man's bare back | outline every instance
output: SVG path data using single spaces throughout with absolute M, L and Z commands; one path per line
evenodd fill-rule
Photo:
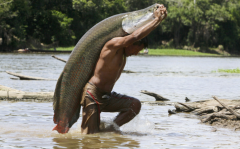
M 126 57 L 124 53 L 124 49 L 123 48 L 118 50 L 112 50 L 104 46 L 104 47 L 101 52 L 99 59 L 96 65 L 93 77 L 88 81 L 92 83 L 95 85 L 104 92 L 111 92 L 113 87 L 115 83 L 118 79 L 119 78 L 124 67 L 126 62 Z

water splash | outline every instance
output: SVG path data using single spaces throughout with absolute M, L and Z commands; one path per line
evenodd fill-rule
M 155 127 L 154 123 L 149 120 L 148 120 L 146 116 L 137 115 L 133 120 L 126 124 L 121 127 L 120 130 L 121 130 L 123 134 L 129 134 L 144 135 L 148 135 L 148 134 L 153 132 Z

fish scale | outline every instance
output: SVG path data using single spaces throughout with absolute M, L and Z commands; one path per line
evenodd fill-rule
M 142 26 L 153 19 L 152 15 L 154 10 L 156 10 L 157 3 L 147 8 L 133 12 L 124 13 L 112 16 L 100 22 L 94 26 L 88 31 L 84 34 L 75 47 L 72 52 L 57 82 L 54 94 L 53 108 L 54 110 L 54 116 L 53 120 L 56 125 L 53 130 L 56 130 L 60 133 L 67 133 L 73 124 L 78 120 L 80 112 L 81 106 L 80 104 L 81 100 L 82 91 L 85 85 L 88 81 L 92 75 L 97 61 L 99 57 L 101 50 L 106 42 L 115 37 L 121 37 L 131 33 L 138 28 L 130 28 L 131 32 L 124 30 L 125 26 L 127 28 L 129 23 L 140 23 L 139 18 L 147 19 L 149 20 L 143 20 L 144 24 L 132 25 L 135 26 Z M 148 18 L 143 16 L 151 16 Z

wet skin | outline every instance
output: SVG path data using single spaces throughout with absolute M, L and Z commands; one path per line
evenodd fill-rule
M 158 5 L 158 9 L 154 12 L 154 16 L 155 16 L 154 20 L 133 32 L 132 34 L 122 37 L 116 37 L 112 39 L 106 43 L 101 51 L 99 59 L 97 62 L 93 75 L 89 81 L 99 88 L 103 92 L 111 92 L 116 82 L 119 78 L 124 67 L 126 63 L 126 57 L 133 55 L 137 55 L 144 47 L 144 45 L 133 45 L 133 43 L 145 37 L 158 26 L 161 21 L 166 18 L 167 14 L 166 8 L 162 5 Z M 141 108 L 141 104 L 139 100 L 133 98 L 130 106 L 130 110 L 126 112 L 122 112 L 116 117 L 115 122 L 118 126 L 121 126 L 129 121 L 138 114 Z

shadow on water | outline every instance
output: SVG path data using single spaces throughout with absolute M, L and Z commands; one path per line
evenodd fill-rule
M 54 138 L 52 139 L 55 143 L 53 147 L 53 148 L 57 148 L 61 147 L 66 148 L 83 148 L 81 149 L 88 148 L 109 148 L 130 147 L 136 148 L 140 147 L 139 144 L 139 142 L 123 136 L 119 135 L 106 135 L 106 134 L 102 136 L 98 135 L 85 135 L 78 139 L 74 138 Z

